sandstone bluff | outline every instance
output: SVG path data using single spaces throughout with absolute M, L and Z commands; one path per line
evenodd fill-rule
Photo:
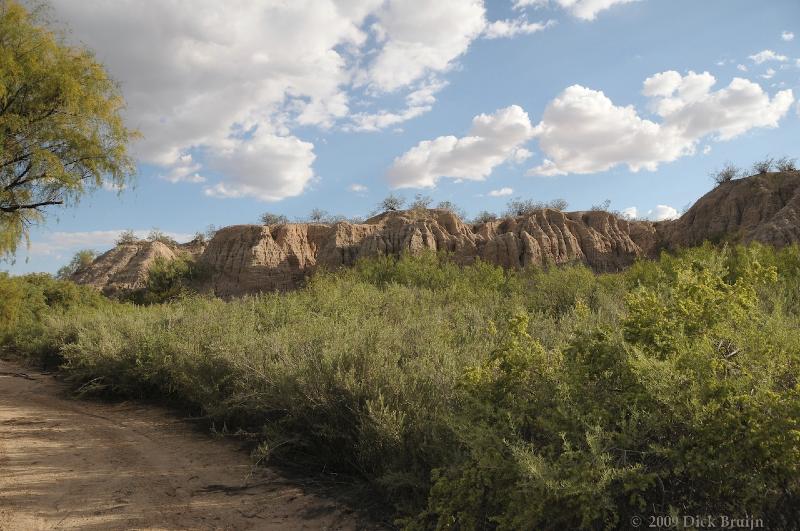
M 530 215 L 477 224 L 466 223 L 448 210 L 403 211 L 382 213 L 361 224 L 342 222 L 329 225 L 310 223 L 230 226 L 219 230 L 207 244 L 199 240 L 173 246 L 158 242 L 140 242 L 118 245 L 75 274 L 74 281 L 94 286 L 109 294 L 136 289 L 144 285 L 149 267 L 157 259 L 173 259 L 182 254 L 189 255 L 210 271 L 203 290 L 225 297 L 265 291 L 293 289 L 318 268 L 332 269 L 351 265 L 360 258 L 383 254 L 417 253 L 426 250 L 450 252 L 457 262 L 467 264 L 478 258 L 508 268 L 521 268 L 529 265 L 560 264 L 578 261 L 600 272 L 621 270 L 640 258 L 655 256 L 663 249 L 700 244 L 706 240 L 718 241 L 724 238 L 745 242 L 756 241 L 777 245 L 784 245 L 800 241 L 800 171 L 758 175 L 722 184 L 704 196 L 677 220 L 660 222 L 626 220 L 605 211 L 563 212 L 551 209 L 538 210 Z

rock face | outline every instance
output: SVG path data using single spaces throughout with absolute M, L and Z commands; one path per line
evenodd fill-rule
M 694 245 L 724 237 L 782 245 L 800 241 L 800 171 L 759 175 L 723 184 L 704 196 L 678 220 L 665 222 L 627 221 L 607 212 L 593 211 L 566 213 L 550 209 L 539 210 L 530 215 L 478 224 L 466 224 L 450 211 L 440 210 L 389 212 L 373 217 L 364 223 L 252 225 L 231 226 L 219 230 L 206 247 L 197 241 L 171 247 L 156 242 L 121 245 L 102 255 L 90 266 L 76 273 L 74 280 L 95 286 L 109 293 L 143 287 L 149 267 L 156 258 L 173 259 L 180 253 L 191 253 L 210 273 L 207 290 L 224 297 L 267 291 L 293 289 L 318 268 L 333 269 L 354 264 L 359 258 L 385 254 L 418 253 L 425 250 L 449 252 L 458 263 L 467 264 L 478 258 L 508 268 L 521 268 L 534 265 L 580 262 L 599 272 L 622 270 L 640 257 L 654 257 L 661 249 Z
M 372 218 L 363 224 L 342 222 L 331 225 L 316 224 L 246 225 L 228 227 L 218 231 L 198 260 L 212 271 L 211 290 L 219 296 L 235 296 L 259 291 L 292 289 L 319 267 L 330 269 L 351 265 L 360 258 L 384 254 L 398 255 L 404 252 L 418 253 L 425 250 L 450 252 L 457 263 L 467 264 L 478 258 L 509 268 L 520 268 L 533 264 L 581 261 L 600 271 L 618 270 L 630 264 L 638 257 L 650 255 L 658 242 L 652 223 L 622 220 L 607 212 L 580 212 L 568 213 L 547 209 L 532 215 L 476 225 L 465 224 L 454 214 L 445 210 L 390 212 Z
M 198 240 L 193 240 L 185 244 L 172 245 L 156 241 L 139 241 L 132 243 L 120 244 L 96 258 L 92 264 L 76 271 L 72 278 L 75 282 L 92 286 L 102 290 L 107 296 L 144 287 L 149 269 L 158 259 L 173 260 L 182 255 L 188 256 L 196 259 L 204 250 L 205 244 Z
M 698 245 L 707 240 L 716 241 L 723 239 L 745 242 L 757 241 L 778 246 L 783 246 L 800 241 L 800 172 L 791 172 L 759 174 L 748 178 L 723 183 L 701 198 L 679 219 L 665 226 L 662 237 L 670 247 Z

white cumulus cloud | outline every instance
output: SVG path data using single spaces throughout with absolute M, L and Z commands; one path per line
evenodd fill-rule
M 509 196 L 513 194 L 513 189 L 509 187 L 503 187 L 496 190 L 491 190 L 488 195 L 492 197 L 498 197 Z
M 417 117 L 431 110 L 436 100 L 436 94 L 448 84 L 444 81 L 434 78 L 423 83 L 405 97 L 406 106 L 404 110 L 398 111 L 381 110 L 373 113 L 362 112 L 351 115 L 351 123 L 344 126 L 344 130 L 375 132 Z
M 243 186 L 240 175 L 228 175 L 226 168 L 214 189 L 240 193 L 247 189 L 256 197 L 280 198 L 301 193 L 311 167 L 298 171 L 293 163 L 284 168 L 272 162 L 273 157 L 313 160 L 307 153 L 309 145 L 292 136 L 288 126 L 295 123 L 325 126 L 348 113 L 348 99 L 343 87 L 351 76 L 343 48 L 359 46 L 367 37 L 359 25 L 375 6 L 369 0 L 355 0 L 342 8 L 331 0 L 227 2 L 168 0 L 143 4 L 134 0 L 120 0 L 116 2 L 53 0 L 56 16 L 69 25 L 75 38 L 87 44 L 121 84 L 127 103 L 128 122 L 142 131 L 145 138 L 134 146 L 138 160 L 161 167 L 167 180 L 201 182 L 206 159 L 222 160 L 230 150 L 230 137 L 242 136 L 241 144 L 252 143 L 261 156 L 252 156 L 247 163 L 260 175 Z M 245 133 L 258 128 L 259 138 L 251 139 Z M 299 151 L 290 157 L 284 150 L 292 145 Z M 266 134 L 283 139 L 265 143 Z
M 784 62 L 788 60 L 787 56 L 778 54 L 772 50 L 767 49 L 750 56 L 749 57 L 754 63 L 759 64 L 770 61 Z
M 166 181 L 205 182 L 207 194 L 228 197 L 249 196 L 273 201 L 302 193 L 313 174 L 313 145 L 294 131 L 301 126 L 374 130 L 394 126 L 431 110 L 437 92 L 446 84 L 441 78 L 483 32 L 487 24 L 483 0 L 443 0 L 432 3 L 422 0 L 265 0 L 218 2 L 211 0 L 160 0 L 156 2 L 88 0 L 53 0 L 54 18 L 65 22 L 73 38 L 91 47 L 120 84 L 127 103 L 127 121 L 145 135 L 134 147 L 138 161 L 153 165 Z M 381 109 L 375 96 L 396 91 L 406 97 L 406 108 L 398 110 Z M 352 113 L 354 96 L 365 111 Z M 212 180 L 208 169 L 220 169 Z M 231 158 L 240 155 L 247 159 L 240 162 Z
M 673 132 L 665 132 L 658 123 L 641 118 L 632 106 L 618 107 L 601 92 L 573 84 L 547 106 L 542 119 L 535 129 L 539 144 L 546 157 L 543 163 L 531 172 L 542 175 L 556 175 L 570 173 L 591 173 L 606 170 L 621 163 L 626 163 L 633 172 L 644 168 L 655 169 L 659 161 L 672 160 L 682 155 L 689 147 Z
M 735 77 L 727 87 L 713 91 L 716 80 L 711 74 L 691 72 L 685 76 L 673 71 L 658 73 L 644 81 L 643 94 L 649 98 L 649 107 L 661 120 L 655 121 L 642 117 L 633 106 L 617 106 L 603 92 L 576 85 L 568 87 L 546 107 L 542 120 L 535 128 L 535 135 L 545 156 L 543 163 L 532 169 L 531 174 L 554 175 L 570 173 L 592 173 L 607 170 L 622 163 L 632 171 L 655 170 L 660 163 L 672 161 L 682 156 L 694 153 L 698 142 L 706 137 L 719 141 L 729 140 L 754 128 L 776 126 L 795 100 L 791 90 L 780 91 L 771 98 L 757 83 Z
M 346 126 L 346 130 L 375 132 L 380 131 L 388 127 L 399 124 L 422 115 L 431 110 L 432 106 L 410 106 L 398 112 L 386 110 L 382 110 L 375 113 L 360 113 L 353 115 L 351 125 Z
M 173 164 L 167 173 L 161 175 L 161 178 L 173 183 L 180 182 L 190 182 L 199 183 L 207 180 L 197 172 L 201 169 L 202 165 L 194 161 L 191 154 L 184 154 L 179 156 L 177 160 Z
M 787 31 L 783 31 L 781 34 L 781 39 L 788 42 L 793 40 L 795 36 L 793 32 Z
M 532 23 L 523 18 L 499 20 L 490 23 L 485 27 L 483 35 L 486 39 L 508 38 L 523 34 L 529 34 L 534 33 L 555 25 L 555 21 L 551 20 L 543 23 L 539 22 Z
M 392 0 L 377 11 L 377 20 L 371 28 L 384 43 L 376 58 L 366 72 L 367 82 L 376 89 L 384 91 L 393 91 L 417 81 L 431 72 L 441 72 L 447 70 L 455 59 L 465 53 L 472 41 L 481 34 L 486 24 L 485 9 L 481 0 L 439 0 L 435 3 L 424 0 Z
M 511 155 L 511 161 L 515 163 L 519 163 L 523 162 L 532 156 L 532 152 L 527 149 L 520 147 L 514 149 Z
M 228 180 L 204 188 L 206 195 L 226 198 L 253 197 L 265 201 L 276 201 L 286 197 L 299 195 L 314 175 L 311 166 L 315 158 L 313 151 L 313 144 L 302 141 L 295 137 L 287 137 L 258 132 L 249 140 L 230 140 L 216 152 L 210 161 L 211 166 L 220 172 L 226 172 Z M 264 186 L 265 181 L 269 181 L 269 187 Z
M 666 205 L 657 205 L 656 207 L 647 211 L 644 218 L 653 221 L 662 221 L 675 219 L 679 217 L 678 211 L 673 207 Z M 640 219 L 640 213 L 637 207 L 633 206 L 623 209 L 620 213 L 622 218 L 629 220 L 633 220 Z
M 706 72 L 699 74 L 691 72 L 684 76 L 674 92 L 655 102 L 657 113 L 664 118 L 663 127 L 679 130 L 681 136 L 692 142 L 699 138 L 709 134 L 720 140 L 729 140 L 754 128 L 763 127 L 777 127 L 779 120 L 784 116 L 794 100 L 794 96 L 791 90 L 784 90 L 777 93 L 771 98 L 758 84 L 743 78 L 734 78 L 727 87 L 716 91 L 710 91 L 717 80 Z
M 365 193 L 368 189 L 367 187 L 361 184 L 356 183 L 349 185 L 348 189 L 353 192 L 358 193 Z
M 568 11 L 571 15 L 584 20 L 594 20 L 598 13 L 617 5 L 630 3 L 639 0 L 536 0 L 515 0 L 514 7 L 517 9 L 528 7 L 543 7 L 551 4 L 556 5 Z
M 661 221 L 675 219 L 679 217 L 678 212 L 675 208 L 667 205 L 658 205 L 653 209 L 649 210 L 647 214 L 648 219 L 655 221 Z
M 463 137 L 443 136 L 421 142 L 395 160 L 386 177 L 394 188 L 415 187 L 433 187 L 439 178 L 445 177 L 468 180 L 483 180 L 500 164 L 519 156 L 518 149 L 531 138 L 533 130 L 527 113 L 519 106 L 513 105 L 499 110 L 492 114 L 482 114 L 475 117 L 468 135 Z

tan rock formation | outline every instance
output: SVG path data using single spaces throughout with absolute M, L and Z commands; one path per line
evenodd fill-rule
M 663 239 L 671 247 L 697 245 L 707 240 L 716 241 L 723 239 L 746 242 L 754 241 L 781 246 L 800 241 L 800 172 L 791 172 L 762 174 L 721 184 L 701 198 L 683 215 L 676 221 L 663 227 Z
M 99 257 L 92 265 L 76 273 L 74 280 L 95 286 L 109 293 L 141 287 L 146 279 L 147 271 L 157 257 L 172 259 L 180 253 L 190 253 L 211 272 L 206 289 L 220 296 L 236 296 L 254 292 L 293 289 L 318 268 L 332 269 L 351 265 L 360 258 L 383 254 L 417 253 L 426 250 L 450 252 L 457 263 L 467 264 L 478 258 L 508 268 L 521 268 L 531 265 L 581 262 L 600 272 L 621 270 L 640 257 L 654 257 L 661 248 L 693 245 L 723 237 L 781 245 L 800 241 L 800 172 L 759 175 L 723 184 L 704 196 L 678 220 L 658 223 L 624 220 L 608 212 L 594 211 L 566 213 L 550 209 L 539 210 L 528 216 L 504 219 L 481 224 L 466 224 L 450 211 L 440 210 L 389 212 L 373 217 L 364 223 L 252 225 L 239 225 L 220 229 L 206 247 L 199 241 L 171 247 L 156 242 L 121 245 Z
M 612 271 L 625 267 L 638 257 L 650 255 L 656 243 L 655 231 L 649 222 L 624 221 L 607 212 L 577 212 L 567 214 L 550 209 L 538 211 L 534 215 L 475 225 L 465 224 L 451 212 L 444 210 L 390 212 L 372 218 L 363 224 L 338 223 L 331 226 L 319 224 L 293 224 L 266 226 L 247 225 L 227 227 L 218 231 L 199 260 L 212 271 L 211 289 L 219 296 L 233 296 L 260 291 L 293 289 L 319 267 L 330 269 L 351 265 L 360 258 L 383 254 L 399 255 L 404 252 L 417 253 L 425 250 L 450 252 L 456 262 L 467 264 L 478 258 L 510 268 L 519 268 L 535 264 L 581 261 L 600 271 Z
M 176 258 L 176 254 L 166 245 L 160 242 L 143 242 L 121 244 L 100 256 L 88 267 L 79 269 L 72 277 L 75 282 L 96 287 L 108 294 L 140 288 L 144 285 L 147 277 L 147 271 L 157 258 L 171 260 Z
M 79 269 L 72 278 L 75 282 L 92 286 L 97 288 L 109 295 L 141 288 L 145 285 L 149 269 L 157 259 L 173 260 L 182 255 L 190 256 L 195 259 L 200 256 L 205 248 L 205 243 L 197 238 L 185 244 L 171 245 L 156 241 L 139 241 L 131 243 L 120 244 L 96 258 L 90 266 Z

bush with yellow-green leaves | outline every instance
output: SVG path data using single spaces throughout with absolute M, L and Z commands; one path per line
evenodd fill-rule
M 170 399 L 233 429 L 243 429 L 260 437 L 262 456 L 344 473 L 372 485 L 393 508 L 399 525 L 411 529 L 626 529 L 634 517 L 701 515 L 756 516 L 770 529 L 798 529 L 800 500 L 800 250 L 753 247 L 700 247 L 638 263 L 622 274 L 595 275 L 580 265 L 511 272 L 483 263 L 460 268 L 439 255 L 372 259 L 349 270 L 320 274 L 298 291 L 225 301 L 183 293 L 171 302 L 146 306 L 111 302 L 47 303 L 6 334 L 6 348 L 36 360 L 57 354 L 66 375 L 85 391 Z M 0 290 L 17 289 L 33 281 L 3 278 Z

